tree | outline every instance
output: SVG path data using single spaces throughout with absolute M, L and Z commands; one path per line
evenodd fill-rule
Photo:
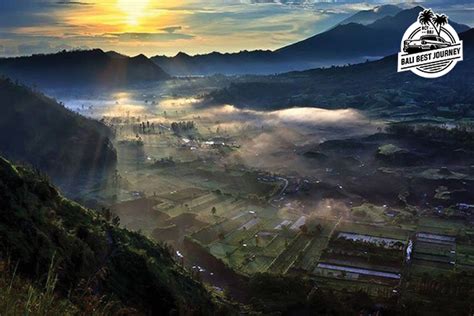
M 120 224 L 120 220 L 119 216 L 114 216 L 112 219 L 112 225 L 116 226 L 117 228 Z
M 442 26 L 448 23 L 448 18 L 447 16 L 443 14 L 439 15 L 437 14 L 435 15 L 431 9 L 426 9 L 421 12 L 420 13 L 418 19 L 419 23 L 423 25 L 428 25 L 430 24 L 435 30 L 438 36 L 440 36 Z
M 104 218 L 107 222 L 110 222 L 112 219 L 112 213 L 110 209 L 108 208 L 103 207 L 101 211 L 102 214 Z
M 436 29 L 439 36 L 441 34 L 441 30 L 442 26 L 447 24 L 448 22 L 448 17 L 445 15 L 443 14 L 439 15 L 437 13 L 434 19 L 434 23 L 437 27 L 438 25 L 438 29 Z
M 434 26 L 432 22 L 434 15 L 433 11 L 430 9 L 426 9 L 419 13 L 418 20 L 420 24 L 425 25 L 431 24 Z

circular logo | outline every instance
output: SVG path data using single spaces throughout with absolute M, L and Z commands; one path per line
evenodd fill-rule
M 437 78 L 446 74 L 455 67 L 456 63 L 462 60 L 462 44 L 456 32 L 448 23 L 448 17 L 443 14 L 436 14 L 430 9 L 426 9 L 421 11 L 416 22 L 411 25 L 406 31 L 402 39 L 400 52 L 398 55 L 398 72 L 411 71 L 419 76 L 427 78 Z

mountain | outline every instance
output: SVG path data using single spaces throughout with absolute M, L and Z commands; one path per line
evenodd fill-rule
M 168 74 L 144 55 L 130 57 L 111 52 L 107 53 L 99 49 L 92 50 L 72 51 L 63 51 L 55 54 L 35 55 L 25 57 L 5 58 L 0 58 L 0 73 L 14 79 L 30 85 L 36 85 L 42 87 L 87 86 L 102 87 L 113 87 L 149 81 L 164 80 L 170 78 Z
M 370 24 L 374 22 L 379 19 L 383 18 L 387 16 L 393 16 L 402 11 L 402 8 L 394 5 L 380 5 L 382 6 L 377 6 L 372 9 L 360 11 L 342 21 L 337 25 L 342 25 L 351 23 L 355 23 L 365 25 Z
M 451 72 L 444 76 L 436 79 L 427 79 L 419 77 L 410 72 L 397 73 L 397 55 L 390 55 L 380 60 L 341 67 L 334 66 L 330 68 L 287 73 L 275 76 L 252 76 L 237 78 L 226 88 L 211 93 L 206 100 L 210 104 L 232 104 L 239 107 L 270 110 L 300 106 L 311 106 L 331 109 L 342 108 L 353 108 L 367 110 L 373 110 L 380 114 L 389 116 L 395 113 L 408 116 L 417 113 L 421 115 L 448 115 L 452 117 L 464 118 L 468 116 L 474 117 L 473 109 L 474 103 L 474 29 L 459 34 L 464 43 L 464 59 Z
M 296 58 L 306 60 L 319 60 L 324 59 L 329 60 L 334 59 L 343 60 L 347 58 L 357 58 L 362 61 L 368 58 L 378 58 L 395 53 L 399 50 L 401 39 L 405 31 L 411 24 L 415 22 L 422 7 L 418 6 L 413 8 L 401 11 L 393 16 L 386 16 L 370 24 L 366 25 L 351 23 L 338 26 L 332 29 L 304 40 L 277 50 L 274 52 L 287 59 Z M 459 33 L 468 30 L 469 26 L 459 24 L 450 20 L 450 25 Z
M 91 310 L 91 305 L 102 300 L 119 303 L 117 307 L 122 309 L 102 314 L 117 315 L 210 315 L 217 314 L 217 305 L 202 284 L 192 278 L 184 268 L 175 261 L 173 253 L 165 246 L 157 244 L 143 236 L 117 227 L 117 221 L 85 208 L 63 197 L 45 178 L 34 171 L 11 163 L 0 156 L 0 263 L 3 271 L 8 262 L 12 262 L 16 274 L 37 284 L 47 279 L 58 278 L 50 287 L 56 297 L 73 301 L 83 310 L 73 315 L 93 315 L 100 314 L 100 310 Z M 48 311 L 44 310 L 37 315 L 48 315 Z M 124 307 L 133 308 L 135 312 L 130 309 L 123 311 Z M 49 308 L 52 301 L 44 307 Z M 220 314 L 229 314 L 221 310 Z
M 300 42 L 287 46 L 274 52 L 288 59 L 296 58 L 307 60 L 322 59 L 335 61 L 351 57 L 366 58 L 373 57 L 379 57 L 383 56 L 389 52 L 393 53 L 393 47 L 400 45 L 399 40 L 395 40 L 394 36 L 386 34 L 384 30 L 375 29 L 356 23 L 348 23 L 350 24 L 340 25 L 326 32 L 317 35 Z M 376 45 L 373 44 L 376 40 Z
M 114 168 L 116 161 L 116 153 L 109 139 L 113 136 L 111 130 L 100 122 L 83 117 L 67 109 L 62 105 L 51 99 L 26 87 L 14 83 L 9 79 L 0 79 L 0 154 L 12 159 L 25 162 L 45 172 L 55 180 L 62 184 L 67 182 L 72 187 L 79 182 L 97 178 L 110 169 Z
M 180 76 L 191 75 L 232 74 L 270 74 L 352 63 L 357 63 L 370 59 L 377 59 L 395 53 L 399 50 L 401 39 L 405 31 L 417 19 L 418 13 L 424 9 L 419 6 L 410 9 L 402 10 L 397 7 L 388 5 L 374 8 L 374 10 L 362 11 L 331 29 L 306 39 L 273 51 L 246 51 L 230 54 L 214 53 L 202 55 L 190 56 L 184 53 L 180 53 L 173 57 L 157 56 L 150 58 L 157 64 L 171 74 Z M 459 33 L 468 30 L 469 26 L 450 21 L 450 25 Z M 373 23 L 371 19 L 376 19 Z
M 228 74 L 245 74 L 252 73 L 265 74 L 288 70 L 288 65 L 276 55 L 272 52 L 268 50 L 264 51 L 258 50 L 256 51 L 244 51 L 237 53 L 223 53 L 215 52 L 207 54 L 191 56 L 182 52 L 173 57 L 161 56 L 154 56 L 150 59 L 170 74 L 178 76 L 195 75 Z

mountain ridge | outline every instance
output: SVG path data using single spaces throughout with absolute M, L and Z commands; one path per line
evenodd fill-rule
M 474 28 L 460 34 L 464 47 L 464 60 L 446 75 L 435 80 L 418 77 L 410 72 L 397 73 L 397 55 L 393 54 L 379 60 L 345 66 L 339 66 L 290 72 L 273 76 L 249 76 L 234 79 L 227 87 L 210 93 L 205 101 L 208 105 L 217 104 L 230 104 L 243 108 L 254 108 L 264 110 L 273 110 L 286 108 L 311 106 L 330 109 L 347 108 L 353 108 L 361 110 L 378 110 L 382 116 L 395 110 L 399 107 L 402 113 L 404 105 L 416 108 L 422 113 L 437 113 L 437 105 L 441 104 L 446 107 L 458 108 L 458 115 L 461 117 L 470 111 L 470 107 L 474 102 L 472 92 L 474 79 Z
M 275 52 L 289 57 L 294 56 L 301 58 L 310 59 L 315 57 L 320 57 L 337 56 L 346 58 L 358 53 L 360 57 L 382 57 L 397 52 L 400 46 L 400 41 L 404 33 L 408 26 L 415 22 L 419 13 L 424 9 L 420 5 L 413 8 L 403 10 L 392 16 L 386 16 L 370 24 L 366 25 L 351 23 L 338 26 L 326 32 L 321 33 L 302 41 L 286 46 L 275 51 Z M 466 26 L 453 22 L 449 23 L 458 32 L 462 32 L 470 29 Z M 347 50 L 340 44 L 347 45 Z
M 366 60 L 377 59 L 397 52 L 400 46 L 401 37 L 410 24 L 415 22 L 419 12 L 424 8 L 417 6 L 409 9 L 402 10 L 392 15 L 384 14 L 379 19 L 365 25 L 348 20 L 348 23 L 341 23 L 330 29 L 300 41 L 293 43 L 272 51 L 244 51 L 237 53 L 213 53 L 191 56 L 181 52 L 174 57 L 158 56 L 150 57 L 154 62 L 171 74 L 180 76 L 197 75 L 228 74 L 232 75 L 253 74 L 270 74 L 309 69 L 334 65 L 341 65 L 349 63 L 358 63 Z M 467 30 L 468 26 L 449 21 L 452 27 L 459 32 Z
M 28 56 L 8 58 L 0 58 L 0 73 L 13 79 L 27 84 L 46 88 L 51 87 L 55 88 L 72 85 L 81 86 L 114 87 L 150 81 L 168 80 L 171 76 L 145 56 L 141 55 L 130 57 L 114 52 L 105 52 L 99 48 L 90 50 L 62 51 L 55 54 L 39 54 Z

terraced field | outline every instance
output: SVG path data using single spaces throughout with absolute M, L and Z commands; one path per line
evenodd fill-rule
M 299 234 L 288 246 L 272 263 L 268 269 L 273 273 L 286 273 L 288 270 L 297 259 L 299 255 L 304 253 L 304 250 L 308 244 L 309 245 L 312 239 L 309 235 Z

